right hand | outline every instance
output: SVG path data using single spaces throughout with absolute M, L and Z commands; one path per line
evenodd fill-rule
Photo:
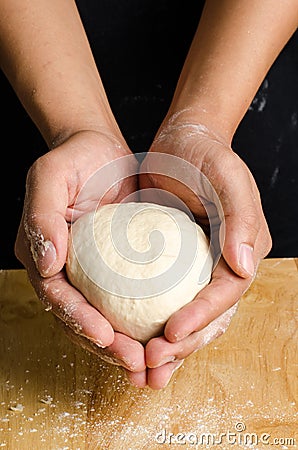
M 75 341 L 108 362 L 123 366 L 127 371 L 140 373 L 136 377 L 141 385 L 146 384 L 146 371 L 144 349 L 140 343 L 120 333 L 115 332 L 110 324 L 84 297 L 79 291 L 69 284 L 64 268 L 66 260 L 69 229 L 72 217 L 77 218 L 85 212 L 95 209 L 101 194 L 96 190 L 85 193 L 82 202 L 76 200 L 84 184 L 96 170 L 116 159 L 131 154 L 124 141 L 109 134 L 84 131 L 76 134 L 59 146 L 38 159 L 29 170 L 26 185 L 26 192 L 22 216 L 15 244 L 15 254 L 26 269 L 30 280 L 39 298 L 54 314 L 63 323 L 68 335 Z M 115 184 L 103 197 L 101 204 L 120 202 L 125 197 L 137 190 L 136 176 L 126 177 L 124 164 L 122 173 L 113 174 Z M 120 181 L 115 178 L 124 177 Z

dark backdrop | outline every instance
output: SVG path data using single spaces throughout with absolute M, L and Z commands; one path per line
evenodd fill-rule
M 134 152 L 146 152 L 167 110 L 183 63 L 202 10 L 203 3 L 196 0 L 161 0 L 157 2 L 149 0 L 78 0 L 77 3 L 114 113 L 129 145 Z M 257 182 L 261 195 L 264 209 L 273 239 L 273 247 L 269 257 L 285 257 L 298 256 L 298 200 L 298 148 L 298 110 L 297 106 L 298 90 L 298 36 L 297 31 L 272 66 L 236 133 L 233 144 L 234 149 L 249 166 Z M 0 71 L 1 118 L 2 175 L 1 179 L 2 207 L 0 254 L 0 269 L 22 267 L 14 256 L 13 247 L 22 210 L 26 173 L 33 161 L 48 149 L 38 131 L 20 104 L 4 75 Z

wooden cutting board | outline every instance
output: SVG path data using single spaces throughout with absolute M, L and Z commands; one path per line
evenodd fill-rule
M 46 312 L 31 288 L 24 270 L 0 271 L 0 448 L 12 450 L 105 449 L 118 450 L 208 448 L 220 449 L 263 448 L 295 449 L 298 444 L 298 311 L 298 259 L 266 259 L 261 263 L 255 281 L 241 300 L 239 308 L 226 334 L 185 360 L 184 364 L 174 375 L 168 387 L 160 391 L 154 391 L 149 388 L 139 390 L 129 385 L 121 369 L 104 363 L 73 344 L 58 327 L 51 312 Z

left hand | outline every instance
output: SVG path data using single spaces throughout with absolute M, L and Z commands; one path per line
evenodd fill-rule
M 232 150 L 228 144 L 219 139 L 204 126 L 186 121 L 180 116 L 174 120 L 170 120 L 163 124 L 152 145 L 150 152 L 165 153 L 182 158 L 200 170 L 207 178 L 212 185 L 221 203 L 224 215 L 221 232 L 225 225 L 225 237 L 221 256 L 212 274 L 211 282 L 188 304 L 172 315 L 165 327 L 163 336 L 151 339 L 146 346 L 147 384 L 154 389 L 160 389 L 167 385 L 173 373 L 182 363 L 184 359 L 225 332 L 236 310 L 239 299 L 251 284 L 260 260 L 268 253 L 271 247 L 271 239 L 262 209 L 259 192 L 252 175 L 246 165 Z M 166 176 L 153 174 L 150 166 L 150 173 L 140 175 L 140 189 L 153 188 L 168 191 L 180 198 L 192 212 L 203 229 L 209 219 L 199 197 L 203 195 L 208 202 L 214 202 L 214 198 L 206 198 L 206 192 L 197 192 L 196 195 L 180 182 Z M 137 374 L 130 373 L 129 377 L 133 383 Z M 146 168 L 147 154 L 142 166 Z M 244 243 L 245 249 L 241 256 L 241 247 Z

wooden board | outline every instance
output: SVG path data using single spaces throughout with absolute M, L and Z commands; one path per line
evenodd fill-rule
M 36 449 L 40 450 L 95 449 L 132 450 L 164 448 L 208 448 L 229 449 L 253 448 L 260 449 L 277 448 L 290 449 L 297 448 L 298 440 L 298 350 L 298 282 L 297 259 L 267 259 L 262 262 L 254 283 L 241 300 L 239 308 L 226 334 L 188 358 L 174 376 L 168 387 L 161 391 L 154 391 L 149 388 L 140 390 L 129 385 L 120 369 L 102 362 L 71 343 L 56 323 L 51 312 L 46 312 L 31 288 L 24 270 L 0 271 L 0 447 L 11 450 Z

